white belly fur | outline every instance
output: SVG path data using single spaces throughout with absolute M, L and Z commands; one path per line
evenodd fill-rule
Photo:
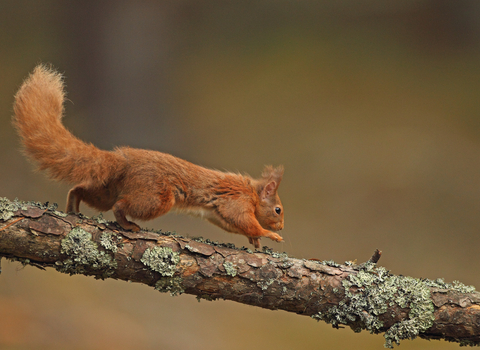
M 205 219 L 207 219 L 215 217 L 213 210 L 200 207 L 180 208 L 176 207 L 178 208 L 174 208 L 175 213 L 182 213 Z

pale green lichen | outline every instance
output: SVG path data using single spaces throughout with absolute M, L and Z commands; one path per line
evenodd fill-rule
M 113 273 L 117 266 L 117 264 L 108 253 L 99 250 L 97 245 L 92 239 L 92 235 L 80 227 L 76 227 L 71 230 L 61 242 L 61 253 L 68 256 L 66 260 L 56 262 L 56 269 L 62 272 L 71 274 L 84 273 L 89 269 L 100 270 L 104 270 L 103 277 L 108 277 Z
M 163 276 L 169 277 L 173 276 L 176 270 L 176 266 L 180 260 L 179 253 L 174 251 L 168 247 L 163 247 L 155 246 L 155 247 L 146 249 L 140 261 L 154 271 L 159 272 Z
M 31 261 L 29 260 L 31 259 L 25 258 L 26 259 L 20 258 L 18 258 L 17 261 L 18 261 L 24 266 L 25 266 L 29 265 Z
M 400 340 L 407 339 L 413 339 L 421 333 L 432 326 L 434 319 L 434 307 L 430 297 L 430 288 L 424 281 L 408 277 L 392 275 L 382 267 L 374 268 L 374 264 L 368 264 L 356 274 L 351 274 L 342 282 L 347 300 L 332 307 L 325 313 L 318 313 L 312 317 L 321 319 L 335 326 L 339 324 L 349 324 L 356 333 L 364 329 L 377 334 L 384 325 L 379 317 L 387 312 L 389 306 L 397 305 L 402 308 L 410 308 L 408 319 L 398 322 L 385 332 L 385 347 L 392 348 L 394 343 L 399 344 Z
M 0 220 L 6 221 L 10 219 L 14 215 L 16 211 L 20 210 L 24 210 L 24 211 L 28 210 L 28 206 L 33 206 L 39 208 L 43 210 L 47 210 L 56 215 L 60 217 L 65 217 L 67 214 L 60 212 L 56 210 L 58 206 L 56 203 L 50 204 L 48 202 L 44 203 L 37 202 L 31 201 L 29 202 L 21 201 L 16 198 L 13 202 L 4 197 L 0 197 Z
M 155 289 L 163 293 L 170 293 L 171 296 L 175 296 L 184 293 L 184 290 L 182 282 L 182 278 L 178 277 L 163 277 L 157 281 L 155 285 Z
M 101 237 L 100 240 L 100 244 L 106 249 L 111 251 L 115 254 L 118 250 L 117 242 L 121 239 L 117 235 L 111 232 L 104 232 Z
M 439 278 L 435 280 L 424 280 L 425 283 L 430 287 L 441 289 L 446 289 L 456 291 L 462 293 L 472 293 L 476 291 L 475 287 L 473 286 L 467 286 L 464 284 L 458 281 L 454 281 L 451 283 L 446 283 L 443 278 Z
M 68 215 L 69 214 L 56 210 L 54 210 L 53 213 L 54 214 L 59 217 L 67 217 Z
M 91 219 L 95 221 L 99 224 L 108 224 L 108 221 L 103 217 L 103 213 L 99 213 L 99 215 L 91 217 L 93 218 Z
M 272 249 L 267 246 L 262 246 L 262 250 L 261 251 L 265 254 L 272 255 L 273 251 L 274 253 L 273 249 Z
M 27 210 L 28 208 L 25 202 L 15 199 L 14 201 L 10 201 L 10 200 L 4 197 L 0 197 L 0 220 L 6 221 L 13 217 L 16 211 L 21 210 Z
M 280 267 L 284 269 L 287 269 L 293 266 L 294 264 L 293 260 L 292 260 L 287 257 L 286 257 L 284 258 L 283 258 L 279 266 Z
M 271 253 L 272 257 L 276 258 L 287 259 L 289 258 L 288 254 L 285 252 L 281 253 L 277 252 L 273 252 Z
M 224 262 L 223 265 L 227 274 L 228 275 L 234 277 L 237 275 L 237 270 L 232 262 Z
M 257 286 L 261 288 L 264 291 L 268 289 L 268 287 L 274 283 L 276 279 L 275 278 L 271 278 L 266 280 L 257 282 Z
M 332 267 L 341 267 L 341 265 L 332 260 L 323 260 L 325 261 L 320 262 L 324 265 Z

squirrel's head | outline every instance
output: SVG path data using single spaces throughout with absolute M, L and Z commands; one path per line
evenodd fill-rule
M 283 207 L 277 192 L 278 188 L 283 176 L 284 170 L 283 166 L 274 167 L 270 166 L 266 166 L 262 174 L 262 178 L 258 180 L 256 188 L 259 198 L 259 203 L 256 209 L 256 213 L 255 214 L 258 221 L 263 228 L 274 231 L 282 230 L 284 226 L 284 216 Z

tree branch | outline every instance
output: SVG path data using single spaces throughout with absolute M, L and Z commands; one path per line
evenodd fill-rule
M 375 267 L 381 253 L 377 250 L 368 262 L 358 265 L 347 262 L 343 266 L 330 261 L 319 261 L 290 258 L 284 253 L 276 253 L 265 247 L 262 252 L 236 248 L 230 244 L 216 244 L 207 240 L 186 238 L 168 233 L 142 231 L 135 233 L 122 230 L 118 225 L 104 220 L 59 212 L 56 207 L 36 203 L 12 202 L 4 198 L 0 200 L 0 256 L 41 268 L 51 267 L 62 273 L 91 275 L 98 279 L 111 278 L 143 283 L 173 295 L 184 293 L 211 300 L 219 298 L 274 310 L 279 309 L 325 321 L 335 326 L 348 325 L 355 331 L 366 329 L 373 333 L 385 333 L 387 348 L 403 339 L 412 339 L 418 336 L 428 339 L 445 339 L 467 345 L 480 345 L 480 293 L 458 282 L 449 285 L 441 280 L 432 281 L 393 275 L 382 267 Z

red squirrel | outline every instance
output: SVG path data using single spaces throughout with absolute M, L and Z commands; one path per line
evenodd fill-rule
M 283 238 L 273 231 L 280 231 L 284 225 L 283 207 L 277 192 L 284 170 L 282 166 L 264 168 L 261 178 L 257 179 L 238 174 L 218 171 L 205 168 L 165 153 L 127 147 L 118 147 L 111 151 L 100 150 L 93 145 L 82 141 L 70 133 L 61 122 L 64 112 L 65 91 L 62 75 L 48 66 L 38 65 L 24 82 L 15 96 L 13 123 L 21 137 L 26 155 L 37 163 L 39 170 L 45 170 L 52 179 L 65 181 L 75 186 L 68 192 L 66 211 L 79 213 L 80 201 L 100 211 L 112 210 L 118 224 L 125 230 L 139 231 L 140 227 L 126 218 L 149 220 L 167 213 L 172 209 L 201 217 L 229 232 L 245 235 L 256 248 L 260 248 L 260 237 L 266 237 L 281 243 Z

